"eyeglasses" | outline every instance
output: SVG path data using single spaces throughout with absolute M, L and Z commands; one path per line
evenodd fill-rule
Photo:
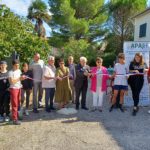
M 63 64 L 65 63 L 61 63 L 59 64 Z

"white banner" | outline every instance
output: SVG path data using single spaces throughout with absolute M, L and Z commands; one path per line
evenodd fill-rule
M 131 41 L 133 42 L 124 42 L 124 50 L 126 62 L 126 63 L 129 67 L 130 62 L 134 59 L 135 54 L 138 52 L 142 53 L 145 61 L 148 67 L 149 67 L 149 59 L 150 55 L 149 57 L 150 51 L 150 42 L 137 42 Z M 140 96 L 140 101 L 139 105 L 142 106 L 146 106 L 150 104 L 150 97 L 148 81 L 147 82 L 147 78 L 145 75 L 144 84 L 144 85 L 141 91 Z M 128 94 L 129 95 L 125 96 L 124 103 L 126 106 L 133 106 L 132 92 L 131 91 L 130 87 L 129 86 Z

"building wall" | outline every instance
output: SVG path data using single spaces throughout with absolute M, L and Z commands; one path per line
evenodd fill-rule
M 149 12 L 140 16 L 137 16 L 135 19 L 135 28 L 134 31 L 135 29 L 134 34 L 134 41 L 150 41 L 150 10 Z M 143 23 L 147 23 L 146 33 L 146 37 L 139 37 L 140 25 L 145 24 Z

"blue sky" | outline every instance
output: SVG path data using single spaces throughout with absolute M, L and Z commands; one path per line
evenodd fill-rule
M 6 6 L 8 6 L 11 10 L 17 14 L 21 15 L 22 16 L 26 16 L 28 12 L 28 8 L 32 2 L 34 0 L 0 0 L 0 4 L 6 4 Z M 45 29 L 46 27 L 46 32 L 47 36 L 50 36 L 51 29 L 50 28 L 46 23 L 44 23 Z M 148 0 L 148 6 L 150 6 L 150 0 Z M 48 0 L 42 0 L 45 1 L 47 4 L 48 2 Z M 108 1 L 110 0 L 105 0 Z

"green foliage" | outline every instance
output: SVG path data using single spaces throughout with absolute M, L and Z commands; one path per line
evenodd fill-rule
M 96 62 L 95 61 L 95 59 L 97 55 L 97 50 L 94 49 L 96 48 L 94 48 L 86 41 L 82 39 L 80 40 L 76 40 L 72 38 L 71 38 L 67 44 L 66 42 L 66 44 L 63 49 L 64 49 L 64 55 L 63 55 L 66 60 L 68 57 L 68 56 L 72 55 L 74 58 L 77 64 L 79 62 L 79 58 L 82 56 L 84 56 L 88 59 L 88 63 Z
M 48 12 L 47 7 L 47 5 L 41 0 L 35 0 L 35 2 L 34 0 L 28 9 L 28 16 L 26 16 L 30 19 L 39 19 L 39 18 L 47 22 L 49 22 L 51 17 Z
M 39 38 L 39 37 L 33 34 L 33 28 L 34 28 L 31 22 L 28 20 L 24 18 L 20 18 L 12 13 L 10 10 L 3 5 L 3 6 L 0 7 L 0 59 L 2 59 L 11 56 L 12 52 L 15 51 L 19 54 L 20 54 L 20 57 L 21 61 L 25 61 L 29 62 L 32 57 L 33 57 L 34 53 L 39 52 L 43 58 L 47 58 L 47 56 L 50 52 L 50 47 L 47 41 L 47 40 Z
M 122 52 L 123 50 L 123 45 L 124 41 L 128 41 L 133 40 L 134 26 L 132 21 L 133 21 L 132 17 L 146 8 L 146 6 L 147 0 L 110 0 L 110 1 L 106 6 L 107 9 L 108 7 L 109 16 L 108 25 L 110 32 L 110 33 L 107 37 L 108 42 L 111 45 L 109 46 L 110 48 L 112 43 L 113 46 L 115 46 L 111 48 L 115 50 L 115 53 Z M 113 44 L 114 43 L 115 41 L 116 45 Z M 111 37 L 112 39 L 109 38 Z M 113 40 L 114 42 L 112 42 Z
M 103 60 L 103 65 L 107 67 L 111 66 L 112 68 L 114 65 L 114 60 L 116 60 L 116 56 L 115 53 L 111 52 L 113 53 L 104 53 L 104 55 L 102 57 L 104 61 Z
M 92 2 L 88 0 L 49 0 L 50 10 L 52 14 L 53 14 L 52 19 L 49 25 L 51 26 L 52 30 L 52 37 L 50 43 L 53 45 L 56 47 L 61 46 L 59 45 L 63 42 L 56 43 L 51 43 L 51 42 L 56 41 L 52 39 L 58 39 L 62 41 L 69 41 L 70 38 L 77 40 L 83 39 L 88 42 L 91 43 L 98 38 L 100 38 L 103 36 L 104 30 L 103 26 L 107 19 L 107 14 L 105 14 L 102 10 L 104 2 L 104 0 L 93 0 Z

